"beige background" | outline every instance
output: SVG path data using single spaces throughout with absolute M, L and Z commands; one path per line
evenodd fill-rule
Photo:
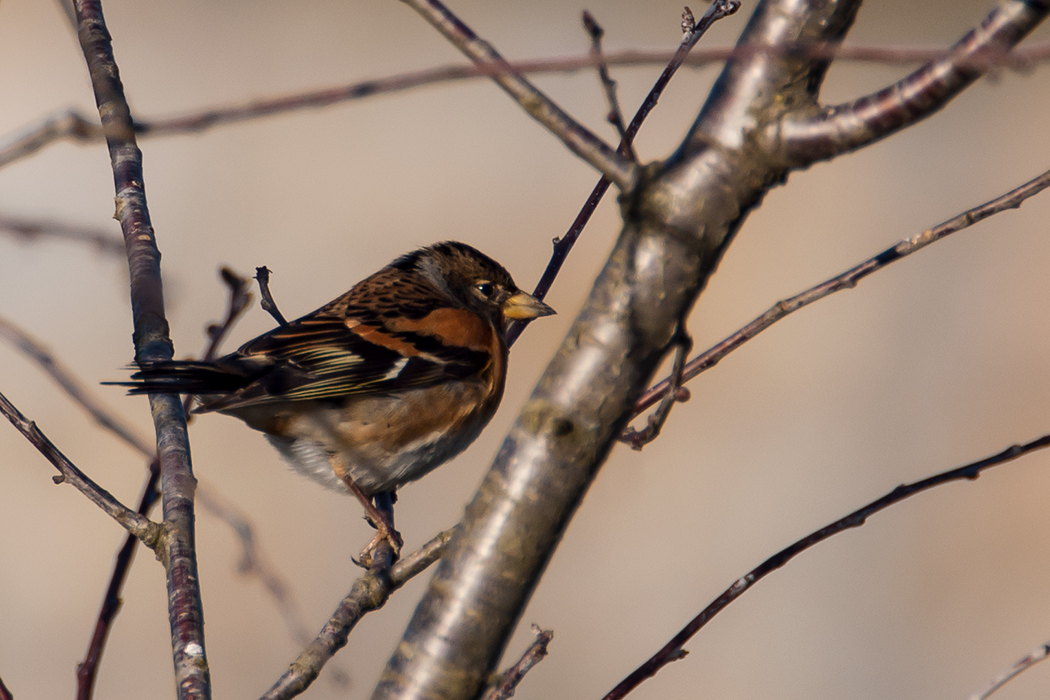
M 617 448 L 569 529 L 510 646 L 515 657 L 527 644 L 529 621 L 556 630 L 550 656 L 520 687 L 520 698 L 598 698 L 738 576 L 796 538 L 895 487 L 1047 432 L 1050 194 L 1024 206 L 929 249 L 782 323 L 691 384 L 694 399 L 676 410 L 661 440 L 641 453 Z M 146 186 L 163 259 L 172 332 L 180 357 L 199 352 L 203 324 L 222 313 L 216 266 L 271 266 L 275 295 L 288 316 L 306 313 L 413 246 L 453 237 L 480 246 L 530 287 L 597 176 L 485 81 L 420 89 L 183 136 L 144 140 Z M 637 691 L 635 698 L 964 698 L 1049 635 L 1050 455 L 1037 454 L 979 479 L 921 495 L 804 554 L 732 606 L 687 646 L 692 653 Z M 690 320 L 699 347 L 706 347 L 774 302 L 1039 173 L 1050 165 L 1050 70 L 985 81 L 924 124 L 858 154 L 796 174 L 751 216 Z M 106 11 L 131 105 L 142 116 L 163 115 L 460 61 L 458 55 L 411 11 L 395 2 L 107 2 Z M 52 468 L 11 429 L 0 426 L 0 674 L 18 698 L 69 698 L 121 530 L 72 489 L 51 484 Z M 319 628 L 357 573 L 349 558 L 370 535 L 355 504 L 291 473 L 262 439 L 231 418 L 207 416 L 192 427 L 195 467 L 203 481 L 253 515 L 259 542 L 295 590 L 309 629 Z M 70 242 L 19 242 L 0 234 L 0 313 L 32 330 L 89 383 L 119 378 L 131 356 L 130 317 L 122 263 Z M 456 521 L 519 406 L 558 343 L 618 231 L 613 200 L 604 203 L 549 299 L 561 314 L 534 325 L 514 350 L 507 396 L 492 426 L 464 456 L 402 492 L 398 523 L 410 548 Z M 237 546 L 225 524 L 201 514 L 198 527 L 208 643 L 217 698 L 255 698 L 281 673 L 297 651 L 261 586 L 236 574 Z M 0 8 L 0 134 L 10 135 L 65 107 L 94 108 L 74 34 L 53 1 L 4 0 Z M 113 233 L 111 176 L 104 147 L 60 144 L 0 171 L 0 212 L 108 227 Z M 143 460 L 91 424 L 25 357 L 1 345 L 0 388 L 88 473 L 129 503 L 142 482 Z M 139 556 L 99 679 L 99 698 L 164 698 L 173 695 L 163 572 L 148 556 Z M 550 57 L 585 51 L 577 3 L 457 1 L 453 9 L 511 58 Z M 852 42 L 937 45 L 952 41 L 986 14 L 991 0 L 871 0 L 860 13 Z M 361 625 L 336 661 L 354 679 L 348 692 L 321 678 L 307 697 L 366 697 L 423 588 L 424 576 Z M 587 1 L 614 47 L 670 48 L 678 39 L 677 2 Z M 637 142 L 645 159 L 664 157 L 682 136 L 716 73 L 712 67 L 678 76 Z M 610 140 L 596 78 L 588 72 L 536 79 L 555 99 Z M 825 96 L 840 101 L 887 83 L 905 69 L 837 66 L 830 74 Z M 615 69 L 625 106 L 632 112 L 660 68 Z M 147 430 L 146 401 L 98 387 L 107 405 Z M 1049 666 L 1034 670 L 1002 693 L 1003 698 L 1046 697 Z M 230 348 L 273 325 L 256 307 L 236 330 Z M 719 25 L 706 43 L 731 43 L 754 4 Z

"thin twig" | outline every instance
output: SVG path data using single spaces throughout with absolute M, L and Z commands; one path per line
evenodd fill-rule
M 674 337 L 671 342 L 675 349 L 674 361 L 671 373 L 669 390 L 662 399 L 656 411 L 650 415 L 645 428 L 639 431 L 629 426 L 624 430 L 621 440 L 630 445 L 632 449 L 638 451 L 658 437 L 676 402 L 687 400 L 688 392 L 682 386 L 686 359 L 693 346 L 693 340 L 684 329 L 684 321 L 680 321 Z
M 51 143 L 66 139 L 84 142 L 95 142 L 101 140 L 102 134 L 100 126 L 75 110 L 71 110 L 58 116 L 46 118 L 41 124 L 23 130 L 22 134 L 16 137 L 0 150 L 0 167 L 4 166 L 32 154 Z
M 625 124 L 617 95 L 617 84 L 610 76 L 607 63 L 605 61 L 602 46 L 602 39 L 604 35 L 604 30 L 586 9 L 582 14 L 582 22 L 592 42 L 591 53 L 596 58 L 598 75 L 608 106 L 607 120 L 615 127 L 621 143 L 625 145 L 619 151 L 637 163 L 638 158 L 630 141 L 627 137 Z
M 638 173 L 639 165 L 611 147 L 564 111 L 551 99 L 512 68 L 495 48 L 475 34 L 461 19 L 456 16 L 439 0 L 401 0 L 415 10 L 458 49 L 476 63 L 495 64 L 502 67 L 502 71 L 491 76 L 494 81 L 531 116 L 559 138 L 571 151 L 594 167 L 624 191 L 631 191 Z
M 110 412 L 52 351 L 12 322 L 0 316 L 0 336 L 8 340 L 47 373 L 69 397 L 103 427 L 144 456 L 150 462 L 150 476 L 140 496 L 139 513 L 146 515 L 155 502 L 157 469 L 155 450 L 148 440 L 114 413 Z M 271 595 L 274 604 L 296 643 L 306 644 L 310 638 L 287 585 L 275 567 L 265 559 L 255 543 L 254 529 L 247 517 L 231 503 L 221 499 L 207 483 L 200 483 L 197 494 L 201 507 L 229 526 L 239 541 L 241 548 L 240 571 L 245 575 L 256 578 Z M 78 668 L 78 699 L 85 700 L 91 695 L 99 658 L 118 607 L 117 599 L 132 561 L 128 541 L 134 542 L 138 539 L 130 534 L 117 556 L 93 635 L 84 660 Z M 243 310 L 241 306 L 250 302 L 250 293 L 244 288 L 231 286 L 222 333 L 213 332 L 216 324 L 209 325 L 209 341 L 204 357 L 215 357 L 222 339 Z M 339 670 L 335 673 L 341 679 L 347 679 L 345 671 Z M 239 276 L 235 275 L 226 283 L 235 282 Z M 240 297 L 241 292 L 248 296 L 247 300 Z
M 498 678 L 491 683 L 482 697 L 482 700 L 507 700 L 513 696 L 518 686 L 528 671 L 545 658 L 548 653 L 547 648 L 553 637 L 553 630 L 543 630 L 534 623 L 531 628 L 536 638 L 517 663 L 505 671 L 499 674 Z
M 1022 445 L 1014 445 L 993 456 L 937 474 L 917 482 L 898 486 L 893 491 L 834 522 L 802 538 L 770 557 L 757 567 L 736 581 L 694 618 L 660 650 L 616 686 L 602 700 L 619 700 L 666 665 L 681 658 L 686 653 L 681 647 L 717 614 L 768 574 L 780 568 L 800 553 L 840 532 L 861 526 L 872 515 L 915 494 L 952 481 L 974 480 L 985 470 L 1014 460 L 1024 455 L 1050 446 L 1050 433 Z
M 1035 665 L 1047 659 L 1050 654 L 1050 641 L 1038 646 L 1017 662 L 1009 669 L 996 677 L 986 687 L 970 696 L 970 700 L 985 700 L 1014 678 Z
M 378 609 L 384 605 L 390 594 L 427 568 L 441 557 L 456 528 L 452 528 L 440 533 L 416 551 L 392 565 L 388 566 L 390 550 L 389 545 L 383 544 L 376 551 L 375 559 L 379 560 L 383 551 L 387 552 L 387 562 L 374 561 L 371 568 L 354 582 L 350 592 L 342 601 L 315 639 L 306 646 L 289 668 L 263 696 L 260 700 L 285 700 L 301 693 L 315 680 L 323 667 L 346 642 L 351 631 L 364 614 Z
M 253 299 L 247 278 L 240 275 L 227 266 L 223 266 L 220 270 L 220 278 L 226 286 L 228 291 L 226 311 L 223 319 L 216 323 L 210 323 L 206 326 L 205 331 L 208 340 L 200 361 L 206 362 L 214 360 L 222 343 L 235 323 L 250 305 Z M 183 406 L 186 417 L 187 423 L 192 422 L 193 416 L 191 409 L 197 397 L 191 394 L 183 397 Z M 235 533 L 238 528 L 234 527 Z
M 280 326 L 287 326 L 288 322 L 278 308 L 271 294 L 269 287 L 269 279 L 271 272 L 266 266 L 256 267 L 256 274 L 255 278 L 259 284 L 261 298 L 260 305 L 266 311 L 275 319 Z
M 518 61 L 496 64 L 451 65 L 270 98 L 260 98 L 243 103 L 174 116 L 137 120 L 134 126 L 136 132 L 144 136 L 164 136 L 194 133 L 217 127 L 304 109 L 315 109 L 343 102 L 412 89 L 437 83 L 488 77 L 510 70 L 523 74 L 564 73 L 592 68 L 597 64 L 594 55 L 582 55 Z M 95 143 L 103 138 L 101 126 L 73 110 L 27 127 L 0 149 L 0 168 L 29 155 L 61 139 Z M 943 47 L 901 47 L 819 44 L 784 48 L 794 54 L 887 65 L 905 65 L 935 60 L 945 55 Z M 1028 71 L 1036 64 L 1050 59 L 1050 43 L 1042 43 L 1010 52 L 992 52 L 973 57 L 958 65 L 986 69 L 995 67 L 1017 71 Z M 666 63 L 673 53 L 630 49 L 603 55 L 605 63 L 611 66 L 638 66 Z M 694 51 L 685 62 L 689 67 L 703 67 L 722 61 L 741 51 L 772 53 L 781 49 L 757 46 L 748 48 L 716 47 Z
M 293 638 L 298 642 L 304 644 L 311 638 L 302 617 L 297 600 L 285 581 L 279 576 L 256 545 L 253 526 L 242 511 L 229 501 L 211 490 L 200 490 L 197 496 L 202 507 L 233 529 L 241 545 L 241 552 L 237 567 L 238 573 L 258 580 L 274 602 Z
M 129 533 L 117 555 L 108 585 L 84 659 L 77 667 L 76 673 L 77 687 L 77 700 L 91 700 L 100 660 L 115 618 L 122 604 L 121 594 L 138 544 L 137 538 Z M 146 483 L 143 487 L 137 512 L 147 518 L 161 495 L 159 490 L 160 466 L 155 457 L 151 462 Z
M 35 423 L 29 420 L 2 394 L 0 394 L 0 411 L 30 442 L 47 459 L 57 468 L 61 474 L 52 478 L 57 483 L 68 482 L 80 491 L 127 530 L 148 546 L 154 549 L 158 546 L 161 534 L 161 527 L 156 523 L 130 509 L 92 480 L 72 463 L 40 430 Z
M 253 300 L 249 287 L 248 279 L 225 265 L 220 270 L 220 278 L 227 287 L 228 294 L 226 312 L 223 319 L 217 323 L 210 323 L 206 328 L 208 342 L 200 361 L 207 362 L 214 360 L 218 353 L 222 343 L 235 323 L 251 304 Z
M 83 409 L 100 425 L 111 432 L 148 459 L 152 459 L 155 453 L 154 446 L 121 418 L 104 408 L 98 400 L 61 360 L 54 356 L 52 352 L 37 339 L 8 319 L 0 317 L 0 335 L 37 364 Z
M 77 700 L 91 700 L 101 657 L 113 623 L 121 605 L 120 595 L 132 563 L 136 546 L 135 538 L 129 536 L 118 552 L 94 630 L 83 661 L 77 666 Z M 225 267 L 219 272 L 229 291 L 226 315 L 220 324 L 209 324 L 207 330 L 208 344 L 204 354 L 206 359 L 212 359 L 226 334 L 251 301 L 247 280 Z M 155 455 L 150 460 L 149 475 L 141 493 L 138 512 L 147 517 L 161 495 L 159 489 L 160 467 Z M 228 509 L 218 515 L 240 536 L 243 548 L 247 551 L 246 539 L 251 540 L 251 528 L 247 523 L 237 524 L 227 517 Z M 87 409 L 105 428 L 110 426 L 102 420 L 110 418 L 108 413 L 97 407 L 88 409 L 84 401 L 91 401 L 90 396 L 83 392 L 75 400 Z M 118 434 L 148 457 L 155 452 L 133 433 Z M 215 503 L 208 499 L 208 490 L 199 488 L 196 495 L 206 510 Z M 184 409 L 188 411 L 192 397 L 185 397 Z M 278 606 L 282 611 L 286 600 L 278 600 Z M 79 383 L 70 376 L 74 385 Z
M 85 242 L 95 246 L 99 252 L 109 256 L 119 256 L 123 258 L 125 254 L 124 243 L 120 237 L 101 228 L 73 225 L 55 221 L 30 219 L 0 214 L 0 229 L 11 233 L 24 240 L 34 240 L 44 238 L 52 238 Z
M 862 279 L 880 269 L 935 242 L 1005 210 L 1017 208 L 1026 200 L 1050 186 L 1050 170 L 1009 192 L 960 214 L 911 238 L 904 240 L 842 273 L 826 280 L 792 297 L 779 301 L 762 314 L 726 338 L 689 361 L 684 370 L 684 381 L 688 381 L 716 364 L 727 355 L 784 317 L 816 301 L 841 290 L 853 288 Z M 646 391 L 635 405 L 634 417 L 640 414 L 665 397 L 671 385 L 670 378 L 666 378 Z
M 671 79 L 687 58 L 695 45 L 714 22 L 735 12 L 739 7 L 739 1 L 714 0 L 699 22 L 691 25 L 693 30 L 684 31 L 679 46 L 640 106 L 626 130 L 626 138 L 618 145 L 622 153 L 631 144 L 639 129 L 654 107 Z M 542 301 L 549 292 L 567 257 L 611 184 L 608 178 L 603 176 L 598 181 L 564 236 L 554 239 L 552 256 L 532 294 Z M 514 322 L 508 330 L 507 337 L 508 347 L 513 345 L 530 322 L 525 320 Z

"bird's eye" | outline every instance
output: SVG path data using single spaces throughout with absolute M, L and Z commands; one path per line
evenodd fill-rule
M 484 281 L 476 284 L 475 289 L 484 297 L 488 299 L 492 297 L 496 290 L 495 285 L 490 282 Z

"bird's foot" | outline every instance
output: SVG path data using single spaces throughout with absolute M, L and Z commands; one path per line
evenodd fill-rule
M 391 492 L 381 492 L 372 497 L 366 496 L 352 479 L 344 478 L 351 490 L 363 505 L 366 512 L 366 519 L 377 531 L 376 535 L 362 551 L 355 563 L 365 568 L 370 568 L 377 563 L 376 559 L 389 559 L 389 565 L 398 559 L 403 543 L 400 533 L 393 526 L 393 502 L 396 496 Z M 379 551 L 384 543 L 388 545 L 392 555 L 388 557 Z
M 376 527 L 377 532 L 368 545 L 364 548 L 355 562 L 364 568 L 371 568 L 378 560 L 388 558 L 380 550 L 385 544 L 390 550 L 389 564 L 391 564 L 398 559 L 403 545 L 403 540 L 400 533 L 382 521 L 377 525 L 370 517 L 368 521 Z

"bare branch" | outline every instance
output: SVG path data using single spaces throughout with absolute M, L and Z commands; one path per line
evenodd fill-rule
M 346 642 L 351 631 L 365 614 L 381 608 L 392 593 L 413 577 L 422 572 L 441 557 L 456 527 L 440 533 L 416 551 L 389 567 L 385 562 L 374 561 L 368 572 L 357 579 L 351 589 L 318 635 L 300 654 L 276 683 L 262 696 L 260 700 L 283 700 L 300 694 L 315 680 L 323 667 Z M 389 554 L 391 548 L 381 546 L 376 553 L 385 550 Z
M 631 140 L 627 137 L 626 128 L 617 95 L 617 84 L 610 76 L 607 63 L 605 61 L 602 48 L 602 41 L 604 30 L 588 11 L 584 10 L 582 14 L 582 22 L 591 39 L 592 44 L 591 53 L 598 61 L 597 68 L 600 82 L 608 104 L 609 110 L 606 118 L 616 129 L 622 145 L 619 151 L 636 163 L 638 158 L 631 144 Z
M 536 638 L 516 664 L 500 674 L 498 679 L 491 683 L 483 696 L 481 700 L 507 700 L 513 696 L 517 687 L 523 679 L 526 673 L 546 657 L 548 653 L 547 648 L 554 635 L 552 630 L 543 630 L 533 623 L 532 630 Z
M 780 568 L 800 553 L 840 532 L 861 526 L 870 516 L 913 495 L 953 481 L 977 479 L 984 470 L 1012 461 L 1024 455 L 1050 446 L 1050 433 L 1023 445 L 1014 445 L 993 456 L 932 476 L 917 482 L 898 486 L 893 491 L 834 522 L 800 539 L 771 557 L 736 581 L 694 618 L 661 649 L 608 693 L 602 700 L 619 700 L 666 665 L 681 658 L 685 653 L 682 646 L 717 614 L 768 574 Z
M 241 553 L 237 568 L 239 574 L 257 579 L 270 596 L 290 633 L 297 642 L 305 644 L 310 638 L 297 602 L 294 595 L 282 577 L 278 574 L 257 546 L 253 526 L 244 513 L 232 503 L 212 490 L 199 489 L 198 500 L 202 508 L 222 521 L 233 530 L 241 545 Z
M 8 340 L 52 377 L 73 401 L 87 412 L 101 425 L 150 460 L 149 478 L 142 491 L 138 512 L 147 517 L 160 494 L 157 490 L 159 471 L 153 446 L 115 414 L 106 409 L 91 392 L 51 350 L 9 320 L 0 317 L 0 336 Z M 251 522 L 231 503 L 224 500 L 202 483 L 196 491 L 201 507 L 229 526 L 241 544 L 240 572 L 259 581 L 270 595 L 290 633 L 297 642 L 304 644 L 310 639 L 291 593 L 277 569 L 258 551 Z M 117 556 L 93 635 L 84 659 L 77 670 L 78 698 L 84 700 L 91 697 L 99 660 L 111 626 L 119 609 L 119 594 L 133 558 L 135 536 L 129 536 Z M 225 317 L 220 323 L 208 325 L 209 340 L 202 357 L 213 358 L 229 329 L 252 300 L 245 278 L 224 268 L 220 274 L 230 290 Z
M 657 103 L 664 89 L 689 55 L 694 46 L 714 22 L 735 12 L 741 6 L 734 0 L 714 0 L 699 22 L 689 21 L 689 29 L 685 29 L 685 15 L 683 15 L 683 37 L 677 49 L 632 119 L 619 146 L 621 153 L 626 153 L 641 126 Z M 533 293 L 540 301 L 545 298 L 579 236 L 590 219 L 611 183 L 609 179 L 601 176 L 565 235 L 554 239 L 554 248 L 552 256 Z M 508 345 L 512 347 L 530 321 L 514 321 L 507 334 Z
M 0 215 L 0 230 L 6 230 L 25 240 L 31 240 L 43 238 L 54 238 L 86 242 L 94 245 L 103 255 L 123 257 L 125 253 L 123 241 L 117 236 L 110 232 L 100 228 L 73 225 L 53 221 L 28 219 L 5 215 Z
M 628 426 L 619 439 L 630 445 L 632 449 L 640 451 L 644 446 L 657 439 L 676 402 L 688 400 L 688 391 L 682 387 L 686 358 L 693 347 L 693 341 L 684 328 L 684 322 L 680 322 L 673 343 L 675 350 L 673 367 L 669 379 L 669 387 L 655 412 L 650 416 L 646 427 L 639 432 Z
M 494 76 L 510 69 L 521 74 L 566 73 L 595 67 L 596 57 L 585 55 L 505 62 L 501 64 L 451 65 L 270 98 L 261 98 L 244 103 L 173 116 L 135 121 L 134 128 L 142 136 L 164 136 L 202 132 L 212 128 L 304 109 L 315 109 L 343 102 L 412 89 L 431 84 Z M 841 46 L 829 43 L 809 43 L 781 49 L 765 47 L 715 47 L 693 51 L 683 64 L 693 67 L 701 67 L 724 61 L 731 56 L 762 53 L 771 55 L 784 53 L 845 61 L 906 65 L 936 60 L 944 56 L 944 48 L 865 46 Z M 57 117 L 48 118 L 38 125 L 28 127 L 7 146 L 0 149 L 0 168 L 59 140 L 93 142 L 103 140 L 102 128 L 74 109 Z M 994 68 L 1027 71 L 1035 64 L 1050 59 L 1050 42 L 1008 52 L 988 52 L 957 63 L 959 68 L 972 67 L 985 71 Z M 610 66 L 636 66 L 666 63 L 673 53 L 664 51 L 624 50 L 605 54 L 602 59 Z
M 1039 663 L 1046 660 L 1050 654 L 1050 641 L 1038 646 L 1017 662 L 1009 669 L 996 677 L 983 689 L 971 695 L 969 700 L 985 700 L 1014 678 Z
M 103 650 L 114 620 L 122 604 L 121 593 L 136 550 L 137 540 L 134 536 L 129 534 L 117 555 L 109 582 L 83 662 L 78 665 L 76 673 L 77 687 L 77 700 L 91 700 Z M 137 512 L 146 518 L 160 497 L 159 485 L 160 469 L 159 462 L 155 458 L 151 461 L 146 484 L 143 488 Z
M 569 522 L 631 414 L 636 401 L 661 360 L 679 322 L 691 308 L 747 214 L 785 173 L 754 138 L 778 113 L 799 102 L 824 75 L 818 63 L 794 57 L 730 60 L 684 142 L 668 161 L 647 166 L 636 190 L 623 193 L 624 226 L 582 309 L 515 422 L 465 513 L 462 532 L 450 546 L 374 691 L 373 700 L 406 700 L 419 697 L 474 698 L 490 673 Z M 757 7 L 738 43 L 779 47 L 805 41 L 837 41 L 851 25 L 859 0 L 822 3 L 764 1 Z
M 249 307 L 253 300 L 249 287 L 248 280 L 227 266 L 223 266 L 220 270 L 220 278 L 227 287 L 228 295 L 226 311 L 222 320 L 217 323 L 211 323 L 206 328 L 208 343 L 201 357 L 202 361 L 207 362 L 215 359 L 223 342 L 234 325 L 240 317 Z
M 0 393 L 0 411 L 30 442 L 47 459 L 57 468 L 61 475 L 54 477 L 55 483 L 68 482 L 80 491 L 127 530 L 145 544 L 153 549 L 159 547 L 161 536 L 161 527 L 143 516 L 129 509 L 75 466 L 38 428 L 35 423 L 29 420 L 4 396 Z
M 281 326 L 287 326 L 288 322 L 279 309 L 271 294 L 269 287 L 269 280 L 271 272 L 266 266 L 256 267 L 256 274 L 255 279 L 257 280 L 260 290 L 262 308 L 270 314 L 277 322 Z
M 960 214 L 911 238 L 906 239 L 836 276 L 826 280 L 792 297 L 779 301 L 762 314 L 723 340 L 689 361 L 683 373 L 683 381 L 688 381 L 715 365 L 728 354 L 784 317 L 816 301 L 839 291 L 854 288 L 859 281 L 876 271 L 933 243 L 1003 211 L 1020 207 L 1025 200 L 1050 187 L 1050 171 L 1047 171 L 1009 192 Z M 671 378 L 666 378 L 646 391 L 635 404 L 635 417 L 665 397 L 672 385 Z
M 565 112 L 548 97 L 513 69 L 493 47 L 478 36 L 438 0 L 401 0 L 421 15 L 457 48 L 475 63 L 495 64 L 503 69 L 491 78 L 527 112 L 556 136 L 573 152 L 605 175 L 622 190 L 627 191 L 632 188 L 638 173 L 638 164 L 612 148 Z
M 794 114 L 780 125 L 775 125 L 773 138 L 781 142 L 788 162 L 802 166 L 856 149 L 890 135 L 935 113 L 984 74 L 988 68 L 976 65 L 986 54 L 1002 55 L 1024 38 L 1050 11 L 1050 3 L 1012 0 L 996 7 L 978 28 L 971 31 L 945 55 L 927 64 L 905 78 L 875 93 L 845 104 L 826 108 L 816 115 Z
M 129 264 L 136 359 L 139 363 L 169 360 L 174 356 L 164 309 L 158 250 L 145 196 L 141 153 L 137 147 L 130 110 L 126 101 L 99 0 L 75 0 L 81 46 L 86 60 L 114 172 L 116 215 L 122 227 Z M 203 614 L 196 561 L 193 500 L 196 482 L 192 472 L 184 409 L 176 395 L 154 394 L 149 397 L 156 429 L 166 535 L 160 555 L 167 572 L 168 597 L 176 687 L 180 700 L 211 697 L 210 676 L 204 643 Z
M 67 139 L 86 142 L 99 141 L 102 135 L 100 127 L 75 110 L 71 110 L 59 116 L 48 118 L 41 124 L 30 129 L 0 150 L 0 168 L 25 157 L 56 141 Z
M 38 340 L 8 319 L 0 317 L 0 335 L 35 362 L 82 408 L 100 425 L 111 432 L 148 459 L 152 459 L 155 452 L 154 447 L 133 428 L 120 418 L 106 409 L 75 375 Z

